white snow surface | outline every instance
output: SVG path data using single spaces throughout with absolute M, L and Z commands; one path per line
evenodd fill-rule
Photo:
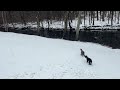
M 52 39 L 38 36 L 28 35 L 19 34 L 7 32 L 0 32 L 0 79 L 120 79 L 120 49 L 112 49 L 108 47 L 102 46 L 98 44 L 81 42 L 79 41 L 70 41 L 59 39 Z M 92 65 L 88 65 L 85 58 L 80 55 L 80 47 L 84 50 L 86 55 L 92 59 L 93 63 Z

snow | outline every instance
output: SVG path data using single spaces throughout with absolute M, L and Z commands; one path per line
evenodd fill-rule
M 0 32 L 0 78 L 3 79 L 116 79 L 120 78 L 120 49 L 112 49 L 108 47 L 102 46 L 98 44 L 81 42 L 79 41 L 70 41 L 59 39 L 52 39 L 38 36 L 28 35 L 19 34 L 7 32 Z M 80 48 L 81 48 L 86 52 L 84 53 L 93 60 L 93 64 L 89 66 L 87 62 L 86 64 L 86 59 L 80 55 Z

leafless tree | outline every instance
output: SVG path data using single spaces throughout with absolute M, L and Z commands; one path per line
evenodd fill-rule
M 6 19 L 7 15 L 6 17 L 7 13 L 6 15 L 7 11 L 2 11 L 2 16 L 4 27 L 5 27 L 5 31 L 9 32 L 8 31 L 8 27 L 7 18 Z
M 78 18 L 77 26 L 76 31 L 76 39 L 77 41 L 79 37 L 79 33 L 80 29 L 79 29 L 81 21 L 81 11 L 79 11 Z

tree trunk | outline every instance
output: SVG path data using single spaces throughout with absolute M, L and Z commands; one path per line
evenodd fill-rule
M 100 12 L 100 22 L 101 20 L 101 10 Z
M 12 24 L 13 28 L 15 28 L 14 24 L 13 23 L 13 16 L 11 15 L 11 11 L 7 12 L 9 13 L 9 17 L 10 21 Z
M 49 20 L 47 21 L 48 25 L 48 31 L 50 27 L 50 21 Z
M 8 25 L 6 15 L 6 11 L 2 11 L 2 15 L 3 23 L 5 27 L 5 31 L 8 32 Z
M 90 11 L 91 13 L 91 24 L 92 22 L 92 11 Z
M 81 21 L 81 12 L 79 10 L 78 19 L 76 31 L 76 40 L 80 39 L 79 38 L 79 28 Z
M 118 11 L 118 20 L 117 24 L 119 24 L 119 19 L 120 11 Z
M 64 18 L 64 27 L 63 38 L 64 38 L 67 30 L 68 20 L 68 11 L 67 11 Z
M 69 20 L 69 29 L 70 27 L 69 36 L 69 40 L 71 40 L 72 30 L 71 22 Z
M 115 23 L 116 21 L 116 11 L 114 11 L 115 15 Z
M 89 12 L 89 25 L 91 25 L 90 21 L 91 23 L 90 19 L 91 21 L 90 16 L 90 10 Z
M 97 13 L 97 22 L 99 19 L 98 14 L 98 10 Z
M 84 12 L 84 27 L 85 25 L 85 10 Z
M 86 10 L 85 13 L 86 17 L 88 14 Z
M 39 12 L 38 10 L 36 18 L 37 20 L 37 26 L 38 36 L 40 32 L 40 23 L 39 16 Z
M 23 11 L 19 11 L 19 14 L 24 25 L 26 26 L 26 22 L 24 16 L 24 12 Z
M 113 11 L 111 11 L 111 27 L 113 24 Z
M 102 16 L 102 21 L 106 21 L 104 19 L 105 15 L 105 11 L 103 11 Z
M 41 21 L 41 27 L 44 28 L 43 23 L 43 21 Z
M 110 15 L 110 11 L 108 11 L 108 23 L 109 25 Z
M 92 11 L 92 12 L 93 24 L 94 26 L 94 11 Z

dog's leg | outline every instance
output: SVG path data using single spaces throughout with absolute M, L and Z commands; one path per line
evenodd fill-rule
M 93 63 L 90 61 L 89 64 L 90 65 Z
M 88 62 L 90 66 L 90 61 L 88 61 Z
M 87 64 L 89 62 L 87 59 Z

